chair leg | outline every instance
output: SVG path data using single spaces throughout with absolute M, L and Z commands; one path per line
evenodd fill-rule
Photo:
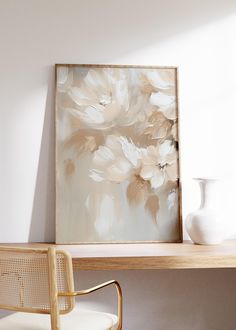
M 48 251 L 48 255 L 49 275 L 49 290 L 50 294 L 51 320 L 51 330 L 60 330 L 60 320 L 59 315 L 58 296 L 57 288 L 56 275 L 56 253 L 55 248 L 49 248 Z

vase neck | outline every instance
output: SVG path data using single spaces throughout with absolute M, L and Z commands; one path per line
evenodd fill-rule
M 202 179 L 197 181 L 199 181 L 199 183 L 201 194 L 201 201 L 200 208 L 214 208 L 215 194 L 215 185 L 217 181 L 213 180 Z

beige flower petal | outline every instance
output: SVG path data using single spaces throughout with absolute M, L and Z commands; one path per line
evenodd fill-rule
M 157 164 L 158 160 L 158 151 L 156 147 L 152 146 L 148 146 L 146 149 L 142 148 L 141 151 L 142 162 L 144 165 L 148 165 L 153 166 Z
M 124 155 L 123 154 L 122 149 L 119 137 L 115 135 L 108 135 L 106 138 L 106 146 L 112 150 L 116 156 L 116 157 Z
M 84 89 L 86 89 L 97 95 L 97 97 L 105 92 L 107 92 L 110 88 L 106 81 L 106 79 L 103 73 L 103 70 L 101 69 L 96 69 L 98 70 L 92 69 L 90 69 L 84 79 Z
M 97 170 L 90 170 L 90 172 L 89 177 L 93 179 L 93 180 L 97 182 L 101 182 L 104 181 L 104 177 L 103 177 L 102 173 Z
M 96 149 L 97 145 L 96 141 L 94 136 L 84 136 L 80 134 L 75 134 L 77 133 L 73 134 L 71 138 L 67 141 L 65 145 L 68 147 L 68 146 L 75 147 L 80 155 L 81 152 L 93 151 Z
M 170 119 L 171 120 L 175 120 L 177 117 L 176 103 L 175 102 L 166 107 L 161 108 L 158 110 L 162 111 L 166 118 Z
M 104 140 L 103 134 L 95 133 L 91 130 L 86 130 L 80 129 L 72 134 L 65 142 L 63 146 L 65 148 L 74 148 L 78 153 L 78 155 L 84 152 L 92 152 L 96 150 L 99 146 L 103 144 Z
M 69 92 L 68 94 L 75 103 L 79 106 L 87 106 L 92 104 L 96 104 L 97 100 L 96 95 L 90 90 L 86 88 L 80 87 L 82 88 L 76 87 L 71 87 Z
M 147 126 L 144 131 L 144 134 L 149 134 L 151 135 L 153 139 L 158 139 L 166 137 L 168 135 L 171 128 L 171 121 L 166 118 L 162 112 L 154 110 L 151 114 L 148 119 Z
M 128 110 L 129 100 L 129 92 L 127 83 L 128 82 L 123 79 L 124 80 L 118 80 L 115 85 L 115 90 L 114 90 L 116 102 L 117 102 L 119 106 L 124 107 L 125 110 Z
M 152 218 L 155 223 L 156 223 L 157 219 L 157 215 L 159 210 L 159 200 L 158 196 L 154 195 L 153 195 L 149 197 L 145 204 L 145 209 L 148 211 Z
M 58 67 L 57 72 L 57 84 L 62 85 L 64 85 L 66 82 L 68 78 L 69 72 L 69 71 L 68 67 Z
M 147 198 L 149 191 L 150 187 L 148 182 L 143 180 L 143 179 L 138 176 L 136 176 L 132 182 L 128 185 L 127 192 L 127 197 L 130 204 L 134 204 L 137 205 L 144 202 Z
M 64 161 L 64 172 L 65 176 L 67 179 L 73 175 L 75 171 L 75 164 L 72 159 L 68 159 Z
M 100 146 L 98 150 L 94 152 L 93 163 L 98 166 L 102 166 L 106 167 L 109 163 L 114 161 L 115 160 L 115 156 L 113 152 L 106 146 Z
M 67 68 L 69 67 L 59 67 L 57 71 L 57 87 L 60 92 L 66 92 L 71 88 L 73 81 L 73 71 L 71 71 Z
M 123 158 L 119 158 L 121 159 L 117 159 L 116 162 L 107 168 L 107 179 L 110 181 L 120 183 L 128 179 L 130 176 L 132 168 L 132 165 L 128 161 Z
M 172 105 L 175 101 L 175 96 L 171 95 L 168 95 L 161 92 L 155 92 L 157 93 L 152 93 L 150 97 L 150 103 L 153 105 L 155 105 L 161 108 L 162 107 L 166 107 Z
M 148 165 L 143 167 L 142 168 L 140 172 L 140 176 L 145 180 L 148 180 L 152 178 L 155 172 L 155 166 L 152 166 Z
M 152 136 L 153 139 L 160 139 L 166 137 L 168 133 L 169 127 L 169 125 L 168 124 L 164 124 L 162 127 L 158 127 L 157 129 L 153 131 Z
M 176 163 L 176 162 L 178 158 L 178 154 L 176 148 L 174 147 L 172 152 L 166 155 L 165 159 L 166 163 L 170 164 L 168 165 L 175 163 Z
M 174 146 L 171 140 L 165 140 L 163 143 L 159 144 L 159 153 L 161 160 L 165 159 L 167 156 L 168 155 L 174 152 Z
M 173 164 L 169 165 L 167 165 L 166 170 L 167 176 L 170 181 L 176 181 L 178 177 L 178 173 L 177 164 L 175 161 Z
M 147 72 L 147 77 L 152 86 L 153 86 L 158 89 L 168 89 L 172 87 L 173 87 L 173 82 L 170 82 L 170 80 L 165 78 L 169 78 L 166 76 L 164 78 L 164 74 L 160 74 L 162 73 L 155 70 L 152 70 Z
M 160 188 L 164 183 L 165 179 L 165 172 L 157 169 L 156 170 L 152 178 L 151 179 L 151 187 L 154 189 Z
M 103 114 L 104 123 L 105 122 L 111 122 L 115 120 L 119 115 L 120 117 L 120 111 L 116 104 L 112 103 L 104 107 Z
M 95 106 L 89 106 L 83 111 L 79 111 L 81 120 L 82 120 L 87 124 L 90 126 L 96 125 L 98 124 L 102 124 L 105 122 L 104 118 L 103 107 L 98 105 L 93 105 Z
M 177 180 L 175 181 L 168 181 L 165 185 L 165 191 L 169 191 L 173 190 L 178 189 L 178 182 Z
M 131 163 L 135 167 L 137 167 L 139 165 L 141 156 L 140 150 L 136 147 L 132 141 L 127 141 L 129 140 L 125 137 L 122 137 L 121 135 L 120 140 L 122 150 L 125 156 Z

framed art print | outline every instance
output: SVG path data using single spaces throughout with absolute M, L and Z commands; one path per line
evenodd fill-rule
M 149 242 L 180 242 L 182 238 L 181 230 L 178 131 L 178 118 L 177 67 L 124 66 L 112 65 L 85 65 L 57 64 L 56 69 L 56 243 L 104 243 Z

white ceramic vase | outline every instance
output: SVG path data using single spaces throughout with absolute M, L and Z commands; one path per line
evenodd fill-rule
M 214 179 L 197 178 L 193 180 L 198 181 L 201 193 L 201 204 L 199 209 L 189 214 L 186 219 L 186 229 L 192 241 L 197 244 L 204 244 L 208 245 L 213 244 L 218 244 L 222 242 L 224 237 L 222 223 L 219 214 L 215 209 L 215 195 L 217 188 L 218 180 Z

